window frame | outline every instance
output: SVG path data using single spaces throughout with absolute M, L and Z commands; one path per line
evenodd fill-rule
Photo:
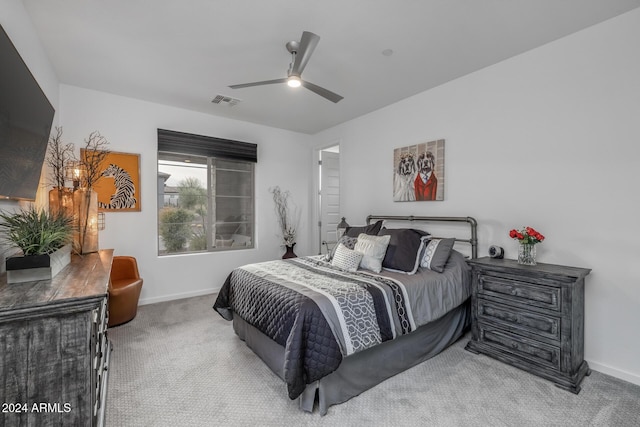
M 160 161 L 173 161 L 169 158 L 162 159 L 163 155 L 167 157 L 178 156 L 197 157 L 204 161 L 200 164 L 206 165 L 206 194 L 207 198 L 206 233 L 206 248 L 202 250 L 191 250 L 187 247 L 183 250 L 172 252 L 161 252 L 161 212 L 164 207 L 164 195 L 157 205 L 157 250 L 158 256 L 184 255 L 252 249 L 256 248 L 256 206 L 255 183 L 255 163 L 257 163 L 257 148 L 256 144 L 158 129 L 157 166 L 158 177 L 160 177 Z M 250 244 L 231 246 L 222 245 L 216 246 L 219 226 L 226 223 L 218 221 L 216 217 L 218 205 L 217 199 L 230 199 L 237 198 L 248 198 L 250 206 L 249 211 L 241 209 L 237 216 L 246 215 L 251 218 L 244 221 L 251 232 L 247 236 L 250 240 Z M 230 172 L 249 173 L 249 196 L 235 195 L 218 195 L 217 182 L 213 182 L 218 163 L 234 162 L 247 165 L 236 169 L 230 168 L 228 164 L 222 169 L 226 173 Z M 158 199 L 164 192 L 160 186 L 165 182 L 157 179 L 157 189 Z

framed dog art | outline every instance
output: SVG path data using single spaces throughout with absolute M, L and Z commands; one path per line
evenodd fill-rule
M 398 202 L 417 201 L 444 201 L 444 192 L 445 176 L 444 172 L 445 146 L 445 140 L 442 139 L 394 149 L 394 189 L 393 200 Z

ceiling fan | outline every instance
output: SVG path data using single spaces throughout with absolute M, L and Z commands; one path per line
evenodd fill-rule
M 286 48 L 291 53 L 292 58 L 286 78 L 232 85 L 228 86 L 233 89 L 237 89 L 254 86 L 266 85 L 280 83 L 286 83 L 292 87 L 297 87 L 302 86 L 311 91 L 335 103 L 339 102 L 343 97 L 333 92 L 307 81 L 301 79 L 301 75 L 309 60 L 320 39 L 318 35 L 304 30 L 300 41 L 291 41 L 286 44 Z

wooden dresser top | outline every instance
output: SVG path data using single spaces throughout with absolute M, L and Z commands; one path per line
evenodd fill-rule
M 73 254 L 70 264 L 61 271 L 53 279 L 28 282 L 7 284 L 6 279 L 6 273 L 0 274 L 0 315 L 9 311 L 37 309 L 39 307 L 54 305 L 85 299 L 103 298 L 108 290 L 109 277 L 113 258 L 113 249 L 106 249 L 95 253 L 79 256 Z
M 588 275 L 592 270 L 587 268 L 573 267 L 553 264 L 537 263 L 535 266 L 521 265 L 515 260 L 507 259 L 498 259 L 486 257 L 468 260 L 467 264 L 481 266 L 488 269 L 510 271 L 517 271 L 521 274 L 532 274 L 556 276 L 563 276 L 572 277 L 578 280 Z

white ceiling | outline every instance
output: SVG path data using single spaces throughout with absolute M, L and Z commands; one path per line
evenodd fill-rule
M 640 0 L 240 0 L 23 0 L 61 82 L 67 84 L 255 123 L 312 134 L 362 115 L 595 24 L 640 6 Z M 232 90 L 228 85 L 286 77 L 291 57 L 285 47 L 286 41 L 299 40 L 304 29 L 318 34 L 321 39 L 303 74 L 304 79 L 344 96 L 343 100 L 335 104 L 303 88 L 293 89 L 281 84 Z M 210 101 L 219 94 L 241 99 L 238 105 L 214 104 Z M 386 49 L 393 49 L 391 57 L 381 54 Z

